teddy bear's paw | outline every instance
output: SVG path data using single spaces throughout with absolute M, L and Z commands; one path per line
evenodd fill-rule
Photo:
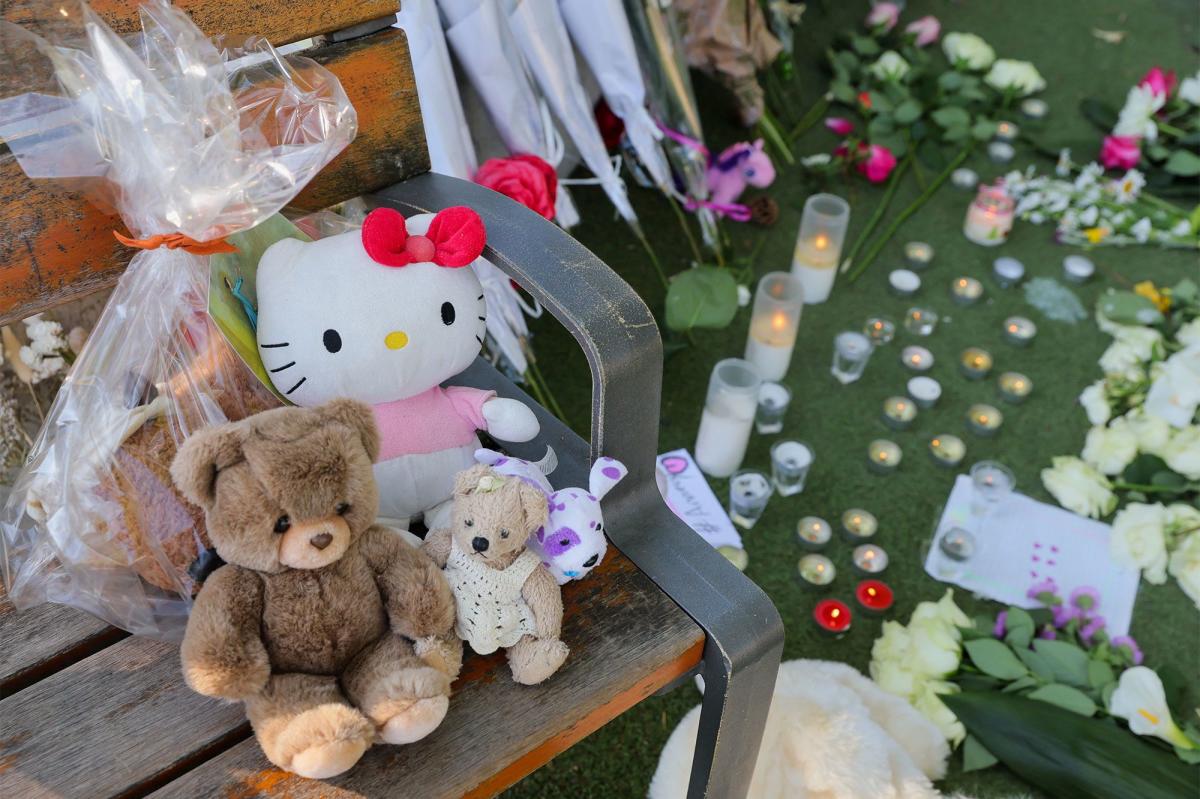
M 453 636 L 446 638 L 434 636 L 429 636 L 417 639 L 414 643 L 415 654 L 428 665 L 448 675 L 453 679 L 457 677 L 461 669 L 463 654 L 462 641 Z
M 535 685 L 545 680 L 556 672 L 564 662 L 569 652 L 567 645 L 560 640 L 538 639 L 523 639 L 507 651 L 514 681 L 526 685 Z
M 368 719 L 355 709 L 344 704 L 331 702 L 307 709 L 290 720 L 276 741 L 277 764 L 301 776 L 314 779 L 324 779 L 345 772 L 357 762 L 374 741 L 374 727 Z
M 436 696 L 415 700 L 405 708 L 390 718 L 382 727 L 379 732 L 380 737 L 387 743 L 401 745 L 415 742 L 425 737 L 438 727 L 447 713 L 450 699 L 446 696 Z
M 290 770 L 300 776 L 312 779 L 327 779 L 345 772 L 355 765 L 368 748 L 369 742 L 359 739 L 333 741 L 309 747 L 293 757 L 290 766 Z

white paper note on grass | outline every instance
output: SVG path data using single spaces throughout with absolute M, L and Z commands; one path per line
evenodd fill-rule
M 1128 634 L 1139 581 L 1139 572 L 1118 566 L 1109 555 L 1110 526 L 1014 492 L 993 514 L 981 518 L 972 513 L 973 486 L 969 477 L 960 474 L 954 484 L 925 563 L 926 572 L 936 579 L 954 584 L 988 598 L 1026 609 L 1040 606 L 1025 595 L 1033 584 L 1052 577 L 1065 599 L 1076 587 L 1091 586 L 1099 591 L 1102 599 L 1099 613 L 1105 617 L 1109 637 Z M 957 563 L 944 555 L 937 546 L 938 536 L 955 526 L 975 534 L 978 550 L 966 563 Z
M 707 481 L 686 448 L 661 454 L 657 460 L 657 474 L 659 490 L 671 510 L 694 531 L 714 547 L 731 546 L 742 548 L 742 540 L 724 508 L 711 489 Z

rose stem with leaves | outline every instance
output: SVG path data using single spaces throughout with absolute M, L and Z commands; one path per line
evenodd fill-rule
M 868 220 L 864 228 L 859 234 L 849 252 L 840 267 L 840 274 L 848 271 L 855 257 L 881 220 L 892 200 L 901 177 L 913 160 L 913 155 L 911 149 L 904 159 L 890 176 L 883 196 Z
M 664 290 L 669 289 L 669 282 L 661 263 L 650 243 L 638 225 L 634 225 L 633 230 L 635 236 L 641 244 L 651 262 Z
M 664 195 L 675 214 L 684 232 L 693 255 L 694 263 L 700 263 L 704 261 L 702 254 L 689 226 L 685 215 L 677 200 L 672 195 Z
M 825 114 L 828 110 L 830 105 L 830 96 L 827 93 L 818 99 L 809 109 L 798 124 L 792 129 L 788 135 L 788 141 L 793 142 L 819 121 Z
M 788 165 L 795 165 L 795 159 L 791 152 L 790 146 L 783 136 L 769 109 L 765 107 L 758 124 L 766 139 L 773 146 Z

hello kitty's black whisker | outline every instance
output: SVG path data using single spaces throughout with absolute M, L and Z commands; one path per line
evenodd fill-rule
M 289 395 L 298 389 L 306 381 L 307 377 L 302 377 L 292 388 L 285 392 L 285 395 Z
M 271 374 L 272 373 L 277 373 L 285 370 L 295 365 L 295 361 L 286 364 L 277 368 L 269 370 Z
M 265 344 L 261 344 L 260 347 L 265 348 L 273 348 L 284 347 L 289 346 L 290 342 L 281 342 L 283 343 Z

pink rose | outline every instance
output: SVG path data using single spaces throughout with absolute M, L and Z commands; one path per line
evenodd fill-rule
M 925 47 L 937 41 L 940 34 L 940 23 L 938 19 L 930 14 L 908 24 L 905 29 L 906 33 L 914 35 L 916 47 Z
M 1177 83 L 1175 70 L 1164 72 L 1161 67 L 1155 66 L 1147 72 L 1145 76 L 1140 80 L 1138 85 L 1149 87 L 1156 96 L 1169 96 L 1173 91 Z
M 496 158 L 486 161 L 477 172 L 474 179 L 476 183 L 498 192 L 524 205 L 547 219 L 554 218 L 557 187 L 557 176 L 553 167 L 538 156 L 527 154 L 518 154 L 507 158 Z
M 1110 135 L 1105 137 L 1100 154 L 1100 159 L 1106 168 L 1128 169 L 1136 167 L 1141 158 L 1139 138 L 1135 136 L 1124 136 Z
M 893 29 L 899 20 L 900 8 L 893 2 L 880 2 L 873 6 L 865 21 L 868 28 L 884 33 Z
M 893 171 L 897 163 L 895 156 L 887 147 L 879 145 L 871 145 L 865 149 L 866 156 L 857 165 L 857 170 L 873 183 L 880 183 L 885 181 Z M 860 153 L 864 151 L 860 146 Z
M 854 129 L 853 123 L 847 119 L 838 117 L 830 117 L 825 119 L 825 126 L 837 135 L 842 136 L 848 136 Z

